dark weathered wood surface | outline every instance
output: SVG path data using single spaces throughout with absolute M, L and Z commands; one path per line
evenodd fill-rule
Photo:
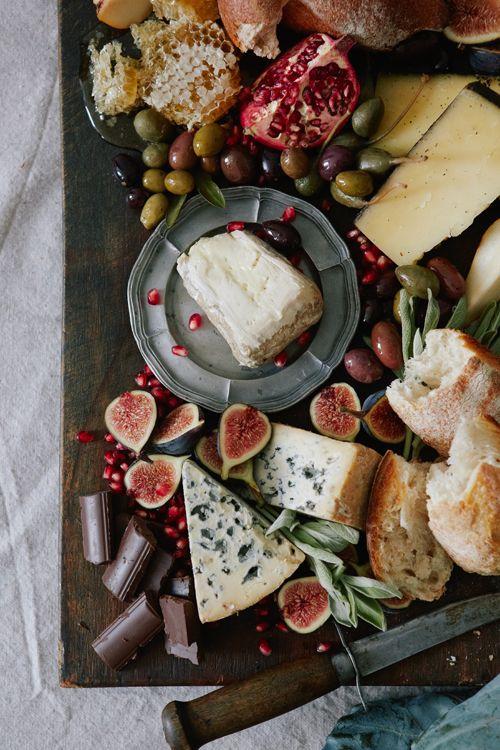
M 61 477 L 61 616 L 60 677 L 63 686 L 125 686 L 130 685 L 221 684 L 245 677 L 274 664 L 310 655 L 313 659 L 318 641 L 336 638 L 331 624 L 311 636 L 301 637 L 288 633 L 272 633 L 273 653 L 266 659 L 259 654 L 252 613 L 248 612 L 204 630 L 204 659 L 199 667 L 165 655 L 161 637 L 144 649 L 136 663 L 116 674 L 107 668 L 89 647 L 92 640 L 118 615 L 122 606 L 110 596 L 100 581 L 103 571 L 83 561 L 77 495 L 105 487 L 101 475 L 103 445 L 101 441 L 82 446 L 74 440 L 75 431 L 85 428 L 103 434 L 102 414 L 107 403 L 120 392 L 133 385 L 132 377 L 141 364 L 129 327 L 126 299 L 126 283 L 131 268 L 147 236 L 135 213 L 124 208 L 124 191 L 111 180 L 110 161 L 117 149 L 103 142 L 89 126 L 82 104 L 78 83 L 79 41 L 95 24 L 93 5 L 87 0 L 60 0 L 60 16 L 62 79 L 62 123 L 64 158 L 65 232 L 65 298 L 63 364 L 63 409 Z M 481 684 L 498 672 L 491 658 L 499 630 L 492 626 L 441 646 L 367 679 L 370 684 Z M 493 580 L 455 571 L 446 602 L 493 590 Z M 464 268 L 476 247 L 478 236 L 494 215 L 493 209 L 456 243 L 448 243 L 447 252 L 462 246 L 461 263 Z M 391 625 L 432 608 L 420 603 L 406 612 L 388 616 Z M 306 404 L 281 418 L 305 425 Z M 334 223 L 345 223 L 345 216 L 335 215 Z M 356 635 L 369 633 L 369 628 L 360 628 Z M 345 379 L 343 371 L 333 379 Z M 452 654 L 457 661 L 446 660 Z

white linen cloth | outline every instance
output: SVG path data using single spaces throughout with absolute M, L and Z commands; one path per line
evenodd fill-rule
M 59 102 L 57 59 L 57 13 L 55 0 L 28 0 L 11 3 L 1 0 L 0 89 L 3 97 L 0 106 L 0 401 L 0 746 L 5 750 L 131 750 L 165 747 L 159 718 L 163 705 L 171 699 L 189 699 L 205 693 L 205 688 L 60 689 L 57 669 L 59 622 L 59 535 L 58 492 L 62 278 L 62 248 Z M 219 750 L 265 750 L 285 747 L 289 750 L 319 750 L 336 719 L 358 700 L 353 689 L 343 689 L 283 717 L 211 745 Z M 369 698 L 397 692 L 384 688 L 365 691 Z

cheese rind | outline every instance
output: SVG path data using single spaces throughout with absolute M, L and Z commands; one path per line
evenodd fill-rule
M 384 253 L 398 265 L 416 262 L 427 252 L 447 238 L 461 234 L 472 222 L 474 218 L 492 203 L 500 193 L 500 97 L 485 87 L 474 84 L 462 91 L 410 152 L 411 157 L 426 161 L 411 161 L 398 166 L 381 188 L 378 201 L 361 212 L 355 221 L 356 227 Z
M 468 306 L 468 319 L 472 320 L 480 314 L 489 303 L 500 299 L 500 218 L 486 230 L 476 251 L 466 282 L 466 295 Z
M 254 475 L 265 500 L 273 505 L 301 512 L 316 517 L 347 524 L 360 529 L 364 528 L 368 498 L 373 478 L 381 456 L 373 450 L 358 444 L 339 441 L 297 428 L 274 423 L 272 438 L 265 448 L 254 460 Z
M 287 344 L 321 317 L 323 306 L 321 294 L 315 283 L 295 269 L 285 258 L 260 239 L 248 232 L 237 230 L 210 237 L 203 237 L 192 246 L 187 254 L 181 255 L 177 262 L 177 268 L 187 291 L 201 307 L 226 340 L 239 363 L 251 367 L 258 366 L 284 349 Z
M 183 466 L 183 487 L 188 526 L 189 540 L 197 604 L 200 620 L 206 622 L 219 620 L 249 607 L 277 589 L 286 579 L 290 577 L 304 560 L 304 554 L 277 532 L 265 537 L 266 526 L 257 513 L 250 505 L 227 489 L 189 459 Z

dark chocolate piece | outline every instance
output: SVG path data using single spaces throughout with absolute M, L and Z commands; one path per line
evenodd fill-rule
M 198 664 L 198 648 L 197 644 L 200 638 L 200 624 L 195 603 L 189 599 L 167 595 L 162 595 L 159 599 L 165 625 L 165 645 L 167 653 L 181 657 L 190 659 L 193 663 Z
M 166 584 L 166 593 L 173 596 L 184 597 L 193 600 L 195 600 L 194 584 L 192 576 L 186 575 L 184 576 L 177 576 L 169 578 Z
M 161 548 L 158 548 L 153 555 L 145 572 L 144 576 L 140 582 L 140 590 L 148 590 L 159 596 L 162 588 L 165 584 L 167 580 L 171 570 L 173 562 L 173 556 Z
M 113 595 L 122 601 L 131 598 L 137 589 L 156 548 L 156 540 L 145 522 L 134 515 L 129 522 L 121 541 L 116 558 L 107 568 L 102 579 L 104 584 Z
M 111 669 L 119 670 L 136 657 L 138 648 L 147 644 L 162 629 L 163 623 L 161 616 L 155 607 L 154 596 L 150 593 L 144 592 L 115 620 L 106 628 L 92 644 L 97 654 Z
M 109 562 L 113 559 L 112 542 L 111 497 L 109 492 L 104 491 L 79 497 L 80 505 L 84 556 L 87 561 L 97 565 Z

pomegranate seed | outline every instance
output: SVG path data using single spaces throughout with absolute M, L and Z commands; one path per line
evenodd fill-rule
M 229 222 L 226 226 L 226 231 L 229 232 L 240 230 L 240 231 L 244 229 L 245 227 L 245 223 L 241 221 L 232 221 L 234 222 Z
M 183 532 L 186 531 L 187 527 L 187 522 L 185 518 L 181 518 L 177 523 L 177 528 L 179 532 Z
M 377 260 L 377 267 L 382 271 L 386 270 L 391 267 L 393 263 L 388 257 L 384 255 L 380 255 Z
M 194 331 L 198 329 L 202 326 L 203 321 L 202 316 L 198 313 L 194 313 L 190 316 L 188 324 L 190 331 Z
M 180 550 L 182 550 L 186 549 L 188 545 L 188 541 L 186 537 L 182 537 L 177 540 L 176 544 L 176 548 Z
M 268 656 L 272 653 L 272 649 L 270 644 L 268 640 L 264 638 L 263 638 L 259 640 L 258 645 L 259 650 L 261 654 L 267 657 Z
M 260 633 L 268 630 L 270 626 L 269 622 L 266 621 L 262 621 L 256 624 L 255 630 Z
M 274 357 L 273 361 L 276 366 L 281 368 L 286 366 L 288 360 L 288 356 L 285 351 L 283 351 Z
M 173 355 L 177 356 L 186 357 L 188 356 L 188 351 L 186 347 L 179 345 L 174 345 L 171 350 Z
M 346 237 L 349 239 L 355 239 L 360 235 L 360 231 L 356 228 L 353 228 L 346 233 Z
M 240 139 L 239 136 L 231 135 L 227 137 L 226 141 L 226 145 L 230 146 L 238 144 Z
M 169 506 L 167 510 L 168 516 L 169 518 L 174 520 L 177 519 L 181 515 L 182 511 L 179 507 L 175 506 Z
M 142 388 L 146 386 L 147 385 L 147 381 L 148 379 L 146 373 L 142 372 L 139 372 L 135 377 L 135 382 Z
M 178 559 L 186 557 L 187 553 L 187 549 L 176 549 L 172 554 L 173 559 Z
M 153 374 L 151 368 L 146 364 L 145 363 L 143 370 L 147 375 L 149 375 Z
M 286 223 L 293 222 L 296 217 L 296 210 L 293 206 L 289 206 L 284 209 L 282 216 L 280 220 Z
M 256 614 L 261 617 L 265 617 L 269 616 L 269 610 L 266 608 L 260 607 L 256 607 L 255 610 Z
M 116 470 L 112 472 L 111 477 L 110 477 L 113 482 L 120 483 L 123 481 L 123 472 L 120 470 Z
M 171 491 L 171 487 L 172 486 L 167 483 L 161 483 L 156 485 L 155 489 L 155 493 L 161 497 L 166 497 L 169 493 Z
M 83 430 L 77 433 L 75 437 L 78 442 L 85 444 L 89 443 L 94 441 L 95 437 L 93 433 Z
M 143 509 L 138 509 L 134 514 L 142 518 L 146 518 L 150 516 L 149 515 L 147 511 Z
M 247 101 L 251 96 L 251 91 L 250 87 L 243 87 L 240 92 L 238 96 L 238 100 L 241 102 Z
M 356 238 L 356 240 L 359 244 L 363 244 L 367 242 L 367 238 L 360 232 L 359 232 Z
M 167 402 L 170 409 L 173 409 L 177 407 L 180 403 L 179 399 L 178 399 L 174 396 L 170 396 L 172 397 L 169 397 Z
M 113 463 L 118 464 L 125 460 L 126 460 L 126 455 L 122 452 L 120 450 L 116 450 L 112 452 L 113 456 Z
M 147 295 L 148 303 L 151 305 L 158 305 L 160 302 L 160 294 L 158 289 L 154 288 L 150 290 L 149 290 Z
M 364 258 L 366 262 L 372 265 L 376 264 L 377 260 L 377 256 L 373 253 L 371 249 L 369 249 L 364 251 Z
M 362 241 L 364 242 L 360 242 L 359 245 L 360 250 L 364 253 L 369 250 L 370 245 L 369 244 L 367 241 Z
M 316 649 L 318 653 L 323 653 L 327 652 L 331 650 L 333 643 L 328 641 L 329 642 L 320 642 L 317 647 L 317 649 Z
M 300 346 L 307 346 L 311 340 L 312 338 L 312 333 L 309 331 L 305 331 L 298 337 L 297 341 Z
M 118 442 L 117 441 L 115 448 L 116 446 L 116 450 L 115 453 L 116 455 L 116 451 L 122 451 L 126 450 L 125 446 L 122 443 Z
M 147 382 L 147 385 L 149 388 L 153 388 L 161 386 L 161 384 L 159 380 L 155 377 L 150 377 Z
M 125 473 L 128 469 L 130 465 L 128 462 L 122 462 L 120 465 L 120 469 Z
M 163 387 L 159 386 L 160 387 L 154 387 L 151 391 L 151 393 L 155 399 L 157 399 L 161 401 L 165 400 L 169 397 L 167 393 Z
M 180 535 L 178 531 L 173 527 L 169 525 L 165 525 L 164 528 L 164 532 L 167 537 L 174 539 L 178 539 Z
M 327 199 L 323 199 L 321 203 L 321 207 L 322 211 L 326 213 L 327 212 L 332 208 L 332 202 Z
M 104 469 L 103 476 L 104 480 L 110 480 L 113 472 L 113 466 L 108 464 Z
M 124 488 L 124 486 L 122 482 L 118 482 L 110 481 L 109 485 L 112 491 L 117 492 L 122 492 Z
M 282 632 L 289 632 L 289 630 L 285 623 L 281 621 L 280 621 L 276 623 L 276 628 Z
M 372 269 L 368 271 L 362 276 L 361 280 L 361 284 L 364 285 L 369 285 L 373 283 L 377 280 L 377 275 L 376 271 Z
M 104 437 L 104 440 L 109 443 L 113 443 L 115 442 L 115 438 L 110 433 L 106 433 Z
M 104 458 L 106 462 L 110 465 L 114 465 L 115 464 L 114 451 L 106 451 L 104 455 Z
M 292 255 L 289 259 L 290 263 L 295 267 L 298 267 L 303 257 L 299 254 L 295 254 L 297 255 Z

